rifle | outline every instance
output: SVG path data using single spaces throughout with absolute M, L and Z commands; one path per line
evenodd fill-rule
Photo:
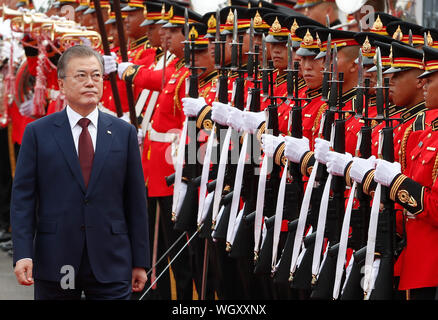
M 128 62 L 128 57 L 126 45 L 125 36 L 121 11 L 120 4 L 120 0 L 114 0 L 113 4 L 114 6 L 114 10 L 116 17 L 116 23 L 118 31 L 120 50 L 123 62 Z M 127 90 L 127 96 L 129 108 L 130 117 L 130 121 L 133 126 L 138 130 L 138 122 L 135 109 L 134 98 L 132 87 L 132 81 L 130 80 L 125 81 Z
M 327 216 L 325 232 L 325 237 L 328 239 L 329 245 L 327 249 L 327 255 L 317 279 L 313 278 L 313 289 L 311 295 L 311 299 L 330 299 L 334 286 L 337 255 L 339 248 L 340 232 L 342 225 L 343 218 L 345 210 L 344 194 L 345 190 L 345 182 L 344 177 L 334 176 L 330 176 L 332 180 L 331 188 L 333 195 L 331 203 L 333 206 L 333 210 L 327 210 Z M 344 103 L 342 99 L 343 72 L 338 74 L 337 69 L 337 64 L 334 63 L 332 80 L 329 101 L 330 109 L 334 111 L 338 114 L 338 119 L 336 119 L 333 128 L 334 132 L 333 147 L 334 151 L 341 153 L 345 153 L 345 111 L 342 110 Z M 337 54 L 336 45 L 333 52 Z
M 100 0 L 93 0 L 94 2 L 97 19 L 101 36 L 103 49 L 105 55 L 111 55 L 110 47 L 106 31 L 102 13 L 101 10 Z M 117 72 L 115 71 L 109 74 L 111 86 L 115 104 L 117 115 L 118 117 L 122 117 L 123 115 L 120 98 L 117 86 Z
M 190 138 L 188 144 L 185 144 L 185 163 L 183 171 L 183 181 L 185 181 L 187 188 L 182 204 L 181 209 L 175 221 L 174 230 L 185 231 L 191 232 L 197 228 L 197 215 L 194 213 L 198 211 L 198 187 L 200 183 L 200 178 L 199 174 L 200 168 L 196 158 L 198 147 L 197 138 L 198 134 L 196 126 L 196 117 L 188 117 L 187 122 L 187 136 Z M 186 8 L 185 13 L 185 24 L 184 28 L 185 38 L 184 49 L 189 50 L 189 54 L 185 52 L 185 56 L 189 56 L 189 66 L 190 72 L 188 94 L 190 98 L 198 98 L 199 87 L 198 84 L 198 70 L 203 68 L 195 66 L 195 34 L 190 35 L 188 19 L 188 12 Z

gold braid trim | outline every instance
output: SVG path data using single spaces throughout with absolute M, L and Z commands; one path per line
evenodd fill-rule
M 351 187 L 352 185 L 352 181 L 350 176 L 350 172 L 352 167 L 352 163 L 351 162 L 347 169 L 345 174 L 345 178 L 347 186 Z
M 199 116 L 198 117 L 196 124 L 196 126 L 199 130 L 201 128 L 202 124 L 203 121 L 208 112 L 213 108 L 207 104 L 202 110 Z
M 316 116 L 314 123 L 312 127 L 312 132 L 315 132 L 316 129 L 320 123 L 322 115 L 325 112 L 327 105 L 328 107 L 327 103 L 323 103 L 320 107 Z
M 143 48 L 139 50 L 138 50 L 137 54 L 135 56 L 135 60 L 139 60 L 144 50 L 144 48 Z
M 401 171 L 404 172 L 406 168 L 406 147 L 408 138 L 410 134 L 413 130 L 413 124 L 411 124 L 405 131 L 400 148 L 400 157 Z
M 403 182 L 403 181 L 407 179 L 408 177 L 402 174 L 400 175 L 399 175 L 393 184 L 390 190 L 390 198 L 392 201 L 396 201 L 396 195 L 398 190 L 400 186 Z
M 257 132 L 257 138 L 260 142 L 261 140 L 261 135 L 265 133 L 266 129 L 266 122 L 263 122 L 259 128 Z
M 176 87 L 174 99 L 174 116 L 175 114 L 175 106 L 179 109 L 177 110 L 182 110 L 181 100 L 180 99 L 179 95 L 179 91 L 186 78 L 189 74 L 189 73 L 188 69 L 179 80 L 179 81 Z
M 435 159 L 434 166 L 432 172 L 432 177 L 434 183 L 438 175 L 438 153 Z
M 375 172 L 373 169 L 373 171 L 369 173 L 366 177 L 362 187 L 364 193 L 369 195 L 369 189 L 371 182 L 374 180 L 374 176 Z
M 283 164 L 281 160 L 282 160 L 282 155 L 285 149 L 285 143 L 281 143 L 276 152 L 275 153 L 275 163 L 280 166 L 284 165 Z
M 314 152 L 310 151 L 306 153 L 301 163 L 301 172 L 303 176 L 306 176 L 308 172 L 307 167 L 308 163 L 310 159 L 314 154 Z

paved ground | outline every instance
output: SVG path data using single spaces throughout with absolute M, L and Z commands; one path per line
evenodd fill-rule
M 7 253 L 0 249 L 0 300 L 33 300 L 34 296 L 33 291 L 33 286 L 27 287 L 18 285 L 12 267 L 12 259 Z

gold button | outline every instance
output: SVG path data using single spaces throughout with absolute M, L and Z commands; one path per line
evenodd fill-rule
M 428 138 L 432 137 L 431 136 L 431 133 L 429 133 L 427 137 Z
M 412 156 L 411 158 L 413 161 L 414 157 L 414 156 Z
M 422 162 L 423 166 L 425 162 L 425 161 L 424 159 Z

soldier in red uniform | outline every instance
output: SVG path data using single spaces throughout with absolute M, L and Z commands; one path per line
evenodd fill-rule
M 436 289 L 438 285 L 438 279 L 435 271 L 438 261 L 436 246 L 438 236 L 436 207 L 437 197 L 436 180 L 437 146 L 436 131 L 438 99 L 436 94 L 438 82 L 437 72 L 438 50 L 428 47 L 423 47 L 426 72 L 419 77 L 427 79 L 423 90 L 428 110 L 421 114 L 413 124 L 420 127 L 421 134 L 409 136 L 409 140 L 414 139 L 415 148 L 407 156 L 407 170 L 402 170 L 399 162 L 391 163 L 382 159 L 377 160 L 374 176 L 374 181 L 390 188 L 390 198 L 404 208 L 403 215 L 405 226 L 407 242 L 404 251 L 404 255 L 401 261 L 399 290 L 406 290 L 406 299 L 423 300 L 436 299 Z
M 165 46 L 176 58 L 166 67 L 164 82 L 162 70 L 152 71 L 142 65 L 130 64 L 123 65 L 125 70 L 121 70 L 122 64 L 119 65 L 118 71 L 124 79 L 131 79 L 137 87 L 161 92 L 160 93 L 148 125 L 143 147 L 147 157 L 143 159 L 145 181 L 148 191 L 149 201 L 155 201 L 159 203 L 161 220 L 165 224 L 164 231 L 168 248 L 180 236 L 173 230 L 172 219 L 172 204 L 173 186 L 167 186 L 165 178 L 175 172 L 174 159 L 180 132 L 184 119 L 181 100 L 185 95 L 185 82 L 190 71 L 185 67 L 183 47 L 184 36 L 180 29 L 184 24 L 184 8 L 177 5 L 171 5 L 167 14 L 168 22 L 161 27 L 167 35 Z M 174 263 L 173 271 L 175 275 L 178 299 L 192 299 L 192 271 L 188 251 L 184 250 Z M 189 22 L 201 21 L 201 16 L 188 9 Z M 181 246 L 180 242 L 170 253 L 170 257 L 174 256 Z

